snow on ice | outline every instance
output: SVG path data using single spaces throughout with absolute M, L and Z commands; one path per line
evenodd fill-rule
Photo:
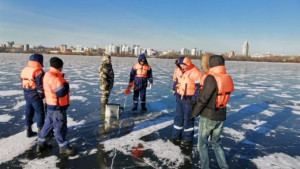
M 104 122 L 100 114 L 100 103 L 101 91 L 99 87 L 99 80 L 98 69 L 101 64 L 101 57 L 95 56 L 60 56 L 64 62 L 63 72 L 70 85 L 72 103 L 68 110 L 68 135 L 70 143 L 78 148 L 78 154 L 63 161 L 55 152 L 57 148 L 52 150 L 51 155 L 29 159 L 27 154 L 36 144 L 36 137 L 29 138 L 25 137 L 24 122 L 25 103 L 19 77 L 19 73 L 28 60 L 27 54 L 8 54 L 0 53 L 0 63 L 11 63 L 0 68 L 0 168 L 8 168 L 12 166 L 19 168 L 59 168 L 60 164 L 68 168 L 111 168 L 140 168 L 199 168 L 199 156 L 196 150 L 198 131 L 198 121 L 195 122 L 194 147 L 191 157 L 184 153 L 181 148 L 167 141 L 171 135 L 175 106 L 175 99 L 171 90 L 172 86 L 172 76 L 174 69 L 174 60 L 149 58 L 148 61 L 152 67 L 154 78 L 154 85 L 151 90 L 147 89 L 147 102 L 148 112 L 132 114 L 130 111 L 132 103 L 132 95 L 126 96 L 123 93 L 128 84 L 129 73 L 133 64 L 138 60 L 135 58 L 112 58 L 115 75 L 115 84 L 110 96 L 110 102 L 124 105 L 125 112 L 131 116 L 121 118 L 115 126 Z M 292 169 L 300 168 L 299 116 L 300 112 L 299 104 L 300 96 L 300 78 L 295 78 L 295 75 L 300 73 L 300 64 L 273 63 L 235 62 L 226 61 L 227 71 L 232 75 L 235 85 L 235 91 L 232 95 L 228 107 L 228 114 L 222 134 L 222 141 L 230 168 L 267 168 L 274 169 L 281 168 Z M 131 160 L 133 148 L 139 144 L 143 145 L 143 151 L 151 152 L 149 156 L 141 157 L 139 162 Z M 118 132 L 124 129 L 124 124 L 131 122 L 133 127 L 128 129 L 127 133 Z M 100 129 L 107 125 L 111 129 L 105 139 L 102 135 L 107 134 Z M 211 155 L 212 161 L 212 168 L 218 168 L 215 157 Z M 52 55 L 45 55 L 44 61 L 48 62 Z M 200 67 L 198 60 L 193 60 L 194 64 Z M 45 72 L 49 69 L 45 63 Z M 8 135 L 5 129 L 10 128 Z M 36 131 L 36 123 L 32 129 Z

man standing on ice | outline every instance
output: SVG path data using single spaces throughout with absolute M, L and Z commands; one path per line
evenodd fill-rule
M 100 77 L 100 88 L 102 92 L 101 103 L 101 114 L 105 114 L 105 107 L 108 102 L 108 100 L 109 96 L 114 84 L 114 73 L 111 62 L 111 56 L 107 54 L 104 54 L 102 58 L 102 66 L 100 67 L 98 72 Z
M 45 98 L 47 106 L 47 114 L 45 124 L 42 129 L 39 135 L 37 142 L 38 146 L 36 151 L 39 153 L 53 146 L 47 144 L 47 136 L 53 129 L 54 131 L 55 138 L 60 148 L 60 153 L 62 154 L 73 155 L 75 152 L 73 148 L 71 147 L 66 139 L 67 131 L 67 116 L 66 111 L 70 103 L 70 97 L 69 84 L 64 77 L 64 73 L 61 72 L 63 68 L 63 62 L 60 58 L 56 57 L 52 57 L 50 60 L 50 70 L 46 73 L 43 81 L 44 83 Z
M 220 168 L 225 169 L 229 168 L 229 167 L 226 161 L 225 154 L 221 145 L 221 140 L 220 136 L 223 126 L 223 124 L 226 119 L 226 105 L 230 98 L 230 93 L 234 91 L 234 86 L 233 81 L 230 75 L 226 74 L 225 61 L 223 57 L 219 55 L 214 55 L 209 58 L 209 68 L 207 75 L 204 80 L 203 87 L 200 91 L 198 97 L 197 102 L 193 110 L 192 115 L 192 120 L 200 114 L 201 117 L 199 121 L 198 149 L 200 156 L 202 169 L 209 169 L 209 165 L 208 146 L 209 142 L 208 139 L 210 136 L 210 141 L 213 147 L 215 154 L 216 158 Z
M 148 79 L 150 83 L 150 87 L 153 85 L 152 70 L 150 66 L 149 66 L 145 55 L 144 54 L 140 54 L 138 58 L 138 63 L 135 64 L 132 68 L 130 74 L 129 85 L 132 85 L 134 89 L 133 102 L 133 106 L 132 111 L 137 111 L 137 110 L 139 99 L 140 96 L 141 104 L 141 110 L 143 111 L 147 111 L 146 104 L 146 90 L 148 81 Z
M 198 92 L 200 85 L 200 81 L 202 74 L 198 68 L 191 62 L 190 58 L 182 56 L 177 62 L 173 77 L 173 90 L 175 91 L 176 99 L 176 110 L 174 120 L 174 126 L 172 136 L 169 140 L 175 144 L 180 144 L 188 147 L 192 146 L 193 137 L 194 129 L 194 121 L 191 117 L 193 108 L 196 101 Z
M 34 114 L 38 115 L 37 116 L 37 123 L 38 131 L 39 133 L 44 124 L 45 116 L 43 100 L 44 99 L 43 80 L 44 74 L 45 74 L 43 70 L 43 55 L 39 54 L 34 54 L 32 55 L 31 55 L 28 62 L 28 66 L 23 69 L 21 73 L 22 87 L 23 87 L 24 95 L 26 102 L 25 124 L 26 128 L 26 135 L 27 137 L 31 137 L 37 134 L 37 133 L 32 131 L 32 127 Z

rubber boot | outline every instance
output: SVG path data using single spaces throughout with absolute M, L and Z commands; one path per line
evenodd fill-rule
M 52 149 L 52 145 L 46 143 L 43 145 L 37 145 L 36 152 L 38 153 L 42 153 L 40 152 L 45 151 L 49 149 Z
M 141 103 L 141 111 L 147 111 L 146 104 L 145 103 Z
M 38 128 L 38 132 L 36 133 L 40 134 L 40 133 L 42 129 L 43 128 Z
M 37 133 L 32 131 L 31 125 L 30 127 L 29 125 L 26 129 L 26 136 L 28 137 L 32 137 L 36 135 Z
M 105 113 L 106 103 L 101 103 L 101 114 L 104 115 L 105 115 Z
M 73 147 L 69 146 L 67 148 L 63 149 L 60 148 L 59 154 L 60 153 L 61 154 L 70 155 L 71 156 L 75 154 L 75 149 Z

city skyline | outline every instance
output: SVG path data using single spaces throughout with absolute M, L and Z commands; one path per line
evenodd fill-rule
M 295 0 L 281 1 L 254 0 L 240 1 L 235 0 L 223 1 L 219 0 L 213 1 L 160 1 L 156 0 L 148 1 L 82 1 L 20 1 L 0 1 L 0 43 L 5 43 L 13 40 L 21 44 L 26 43 L 35 45 L 56 46 L 63 44 L 70 46 L 80 45 L 85 46 L 99 46 L 103 47 L 109 44 L 138 44 L 146 48 L 153 48 L 161 51 L 178 50 L 185 48 L 191 49 L 195 48 L 216 53 L 228 53 L 235 50 L 237 54 L 242 54 L 241 46 L 245 40 L 251 44 L 250 55 L 257 53 L 266 53 L 294 55 L 299 55 L 300 37 L 300 2 Z

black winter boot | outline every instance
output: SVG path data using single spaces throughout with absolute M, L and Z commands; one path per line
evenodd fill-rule
M 49 149 L 52 149 L 52 145 L 46 143 L 43 145 L 37 145 L 36 152 L 38 153 L 42 153 L 40 152 L 45 151 Z
M 143 103 L 141 105 L 141 111 L 147 111 L 146 105 L 147 104 Z
M 26 136 L 28 137 L 32 137 L 36 135 L 37 133 L 32 131 L 31 125 L 30 127 L 29 125 L 26 129 Z
M 63 149 L 60 148 L 59 154 L 60 152 L 60 154 L 71 155 L 69 156 L 75 155 L 75 149 L 73 147 L 69 146 L 67 148 Z

